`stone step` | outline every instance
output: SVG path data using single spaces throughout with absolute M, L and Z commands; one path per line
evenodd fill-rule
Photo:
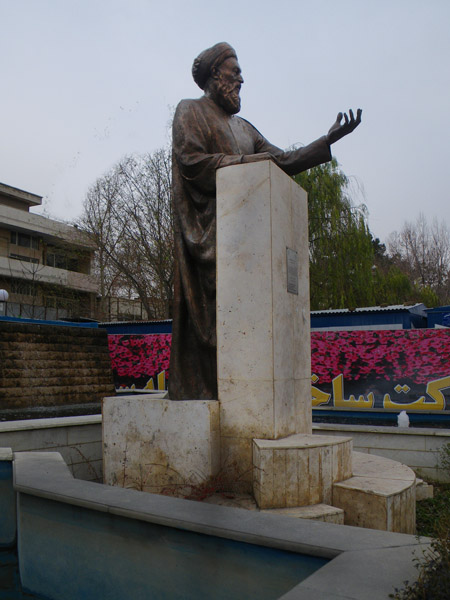
M 396 461 L 370 454 L 353 452 L 353 477 L 333 485 L 333 505 L 343 509 L 345 514 L 344 521 L 346 525 L 406 533 L 415 533 L 415 500 L 416 496 L 415 475 L 412 469 Z
M 314 520 L 331 523 L 340 524 L 344 524 L 344 510 L 336 507 L 324 504 L 317 504 L 308 506 L 277 509 L 266 509 L 261 511 L 261 512 L 298 518 Z
M 332 484 L 346 479 L 352 474 L 352 441 L 350 437 L 334 436 L 323 436 L 308 434 L 296 434 L 276 440 L 253 439 L 253 490 L 256 501 L 260 509 L 286 508 L 313 505 L 321 503 L 332 505 Z
M 260 512 L 298 518 L 314 520 L 338 524 L 344 524 L 344 510 L 328 505 L 322 503 L 313 505 L 298 507 L 271 509 L 261 510 Z M 218 493 L 205 498 L 204 502 L 218 505 L 238 508 L 255 511 L 259 511 L 256 502 L 251 494 L 240 494 L 232 493 L 228 494 Z

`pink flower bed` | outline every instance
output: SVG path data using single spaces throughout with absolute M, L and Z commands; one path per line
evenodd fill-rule
M 450 354 L 450 330 L 399 330 L 367 331 L 312 332 L 311 337 L 312 363 L 312 371 L 319 379 L 321 384 L 330 382 L 341 373 L 346 381 L 371 380 L 382 380 L 391 381 L 408 379 L 418 384 L 425 384 L 432 379 L 448 376 L 450 372 L 449 358 Z M 171 334 L 117 334 L 108 336 L 111 361 L 114 374 L 119 381 L 122 377 L 130 380 L 154 377 L 164 370 L 169 377 Z
M 361 379 L 384 379 L 390 381 L 408 378 L 418 384 L 425 384 L 431 379 L 449 375 L 450 331 L 446 330 L 424 330 L 364 331 L 312 332 L 312 372 L 319 377 L 321 383 L 329 382 L 339 374 L 343 374 L 345 380 L 357 381 Z
M 144 377 L 152 377 L 163 371 L 166 371 L 166 380 L 168 376 L 170 357 L 171 334 L 138 334 L 134 335 L 114 334 L 108 336 L 108 341 L 112 367 L 115 376 L 136 379 Z

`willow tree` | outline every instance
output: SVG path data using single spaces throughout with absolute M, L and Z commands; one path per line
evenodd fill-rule
M 332 308 L 352 308 L 362 306 L 371 306 L 374 302 L 374 279 L 373 275 L 374 255 L 372 240 L 367 223 L 367 212 L 365 206 L 353 206 L 348 193 L 348 177 L 339 169 L 338 162 L 334 159 L 329 163 L 316 167 L 296 176 L 295 180 L 308 192 L 309 218 L 310 280 L 311 309 L 316 310 Z

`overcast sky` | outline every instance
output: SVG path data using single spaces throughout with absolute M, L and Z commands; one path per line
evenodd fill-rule
M 236 48 L 244 77 L 241 115 L 251 121 L 272 143 L 285 148 L 295 144 L 305 144 L 326 133 L 340 110 L 363 107 L 363 123 L 354 133 L 332 147 L 345 173 L 354 179 L 354 200 L 367 203 L 370 230 L 383 241 L 391 231 L 400 229 L 405 219 L 414 220 L 421 211 L 450 223 L 450 199 L 448 174 L 450 121 L 450 2 L 446 0 L 228 0 L 224 2 L 200 0 L 0 0 L 1 121 L 0 138 L 0 182 L 43 195 L 45 214 L 68 221 L 81 215 L 84 196 L 90 185 L 125 154 L 152 152 L 167 143 L 170 117 L 179 99 L 200 97 L 201 93 L 190 75 L 192 61 L 199 52 L 219 41 L 227 41 Z

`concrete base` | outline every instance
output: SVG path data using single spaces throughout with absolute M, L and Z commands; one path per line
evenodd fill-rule
M 351 460 L 352 446 L 351 438 L 297 434 L 278 440 L 267 440 L 257 439 L 253 440 L 253 491 L 257 504 L 261 509 L 306 506 L 320 503 L 331 504 L 332 496 L 332 487 L 334 483 L 352 477 L 352 464 Z
M 395 461 L 373 455 L 352 452 L 352 439 L 343 437 L 296 434 L 277 440 L 253 439 L 253 494 L 259 509 L 282 509 L 283 514 L 304 518 L 316 518 L 325 515 L 322 505 L 334 506 L 335 514 L 343 512 L 345 524 L 396 532 L 415 533 L 416 476 L 410 468 Z M 105 398 L 103 404 L 104 483 L 151 492 L 202 499 L 223 487 L 223 483 L 217 487 L 227 466 L 220 463 L 219 401 L 170 401 L 161 394 Z M 228 492 L 243 492 L 235 486 L 239 481 L 227 472 Z
M 103 403 L 103 440 L 104 482 L 111 485 L 117 485 L 149 492 L 176 495 L 183 492 L 184 488 L 203 483 L 216 475 L 220 466 L 219 429 L 219 403 L 215 401 L 172 401 L 164 398 L 165 394 L 138 395 L 104 398 Z
M 316 504 L 316 505 L 292 508 L 278 509 L 267 509 L 260 512 L 292 517 L 296 518 L 307 519 L 330 523 L 340 524 L 344 525 L 344 513 L 343 509 L 338 508 L 324 504 Z

